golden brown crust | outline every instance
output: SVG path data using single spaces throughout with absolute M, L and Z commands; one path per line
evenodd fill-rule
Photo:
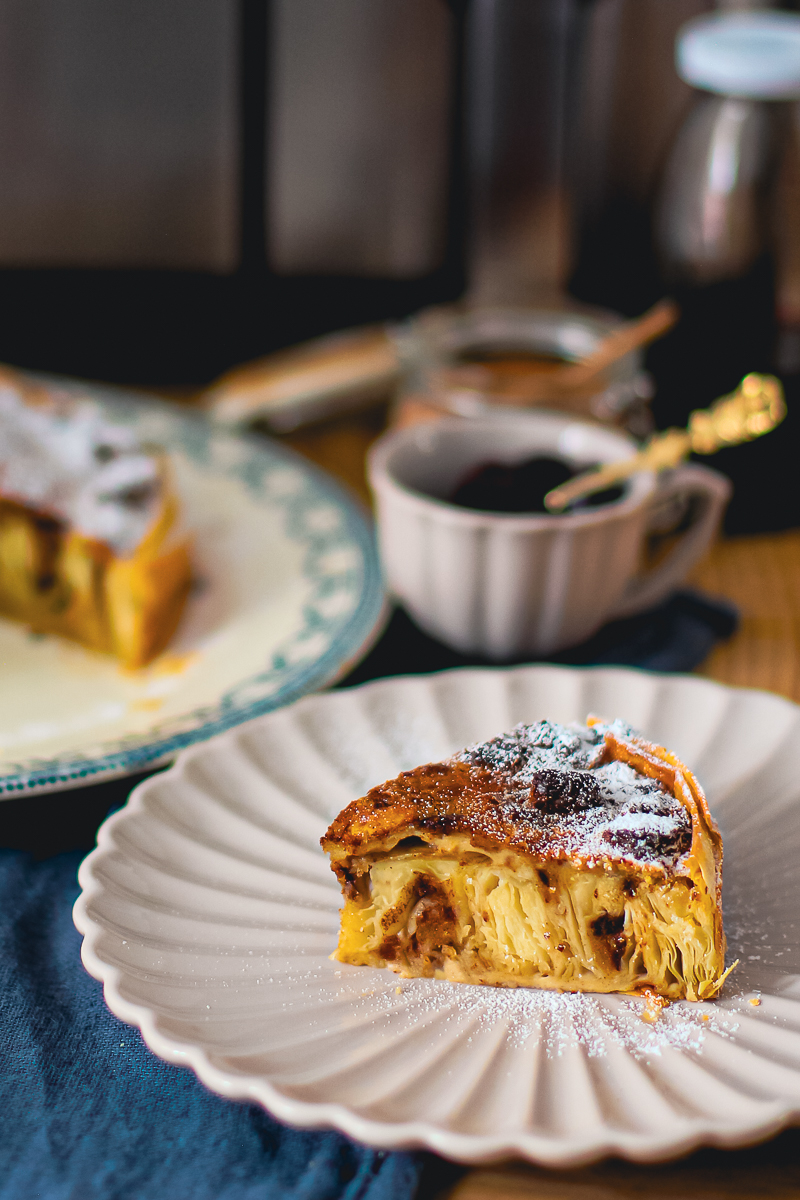
M 606 731 L 605 736 L 606 751 L 612 760 L 625 762 L 641 774 L 658 779 L 676 799 L 680 801 L 689 813 L 692 821 L 692 853 L 696 855 L 703 849 L 704 839 L 708 839 L 712 848 L 715 886 L 718 902 L 721 894 L 722 842 L 719 830 L 710 813 L 704 791 L 693 773 L 669 750 L 638 737 L 622 740 L 612 731 Z M 598 723 L 590 718 L 588 724 Z
M 335 819 L 320 843 L 335 863 L 391 846 L 395 838 L 416 833 L 465 836 L 477 849 L 497 851 L 505 848 L 532 859 L 569 860 L 578 865 L 594 864 L 599 859 L 595 848 L 574 848 L 566 855 L 560 828 L 549 821 L 546 826 L 520 820 L 519 794 L 510 793 L 509 773 L 455 759 L 420 766 L 378 786 L 350 804 Z M 617 761 L 625 763 L 644 776 L 659 781 L 667 792 L 682 804 L 691 818 L 693 851 L 702 834 L 708 835 L 714 848 L 714 866 L 717 874 L 721 863 L 721 837 L 709 813 L 702 789 L 689 770 L 670 751 L 638 738 L 623 739 L 613 731 L 606 731 L 599 763 Z M 608 862 L 629 861 L 631 856 L 608 847 L 601 857 Z M 652 873 L 661 873 L 654 863 Z

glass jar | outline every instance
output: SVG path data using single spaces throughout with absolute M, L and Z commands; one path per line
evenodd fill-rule
M 443 308 L 427 310 L 394 331 L 406 369 L 400 398 L 410 395 L 435 407 L 464 417 L 483 416 L 497 406 L 525 406 L 526 379 L 545 376 L 560 366 L 587 359 L 607 336 L 618 328 L 622 318 L 608 312 L 507 307 Z M 653 427 L 649 403 L 652 396 L 652 380 L 642 368 L 643 351 L 636 347 L 606 369 L 588 391 L 578 392 L 573 396 L 546 394 L 539 403 L 604 423 L 618 425 L 639 438 L 647 435 Z
M 698 18 L 681 27 L 676 44 L 676 66 L 681 79 L 706 93 L 697 99 L 677 135 L 664 174 L 656 211 L 656 244 L 668 279 L 703 285 L 744 276 L 765 248 L 769 237 L 768 195 L 787 117 L 785 106 L 775 102 L 800 98 L 800 15 L 779 11 L 725 12 Z

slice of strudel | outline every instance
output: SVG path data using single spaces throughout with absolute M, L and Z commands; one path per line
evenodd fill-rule
M 4 367 L 0 371 L 0 614 L 27 623 L 35 632 L 59 634 L 116 657 L 129 669 L 145 665 L 166 646 L 179 621 L 191 580 L 189 542 L 180 524 L 178 501 L 169 481 L 164 454 L 141 446 L 130 429 L 110 421 L 92 401 L 45 387 Z
M 587 726 L 563 726 L 543 720 L 469 748 L 447 760 L 407 771 L 352 803 L 335 819 L 322 841 L 344 893 L 337 957 L 342 962 L 389 968 L 406 977 L 430 976 L 458 982 L 596 992 L 634 992 L 649 988 L 668 999 L 709 999 L 718 993 L 724 976 L 724 942 L 720 901 L 722 845 L 703 792 L 690 771 L 668 750 L 644 741 L 619 721 L 607 724 L 591 719 Z

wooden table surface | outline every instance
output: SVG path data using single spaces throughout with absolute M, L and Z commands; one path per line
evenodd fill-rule
M 760 688 L 776 692 L 800 702 L 800 529 L 786 532 L 722 540 L 693 574 L 692 582 L 709 593 L 728 597 L 738 605 L 741 616 L 741 627 L 729 642 L 718 646 L 700 668 L 700 673 L 727 684 Z

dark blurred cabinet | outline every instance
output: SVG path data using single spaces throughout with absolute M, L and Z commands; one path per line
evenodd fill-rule
M 672 69 L 671 41 L 678 24 L 712 0 L 136 0 L 3 0 L 0 11 L 0 359 L 40 368 L 142 383 L 205 382 L 233 363 L 327 330 L 406 314 L 468 293 L 481 301 L 537 302 L 561 294 L 571 279 L 582 298 L 630 311 L 643 306 L 656 286 L 633 232 L 646 226 L 649 188 L 686 96 Z
M 140 382 L 203 382 L 234 362 L 327 329 L 402 313 L 458 294 L 462 287 L 457 178 L 461 12 L 441 0 L 140 0 L 4 0 L 0 19 L 0 358 L 23 365 Z

